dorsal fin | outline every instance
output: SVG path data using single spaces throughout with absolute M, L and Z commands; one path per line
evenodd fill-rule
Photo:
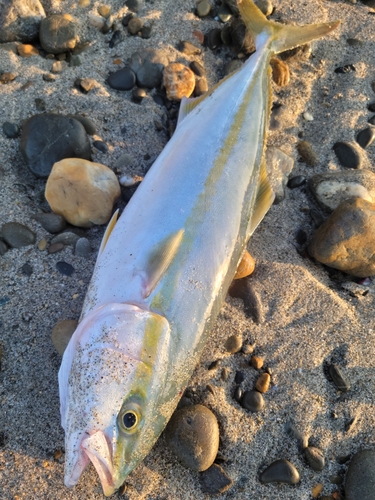
M 151 254 L 147 262 L 146 269 L 146 282 L 143 294 L 144 298 L 148 297 L 154 289 L 161 278 L 171 263 L 179 248 L 185 231 L 182 229 L 166 237 Z
M 261 221 L 271 206 L 274 200 L 275 195 L 270 185 L 267 175 L 266 170 L 265 160 L 263 157 L 261 166 L 257 194 L 254 204 L 254 211 L 251 218 L 248 229 L 248 238 L 250 237 Z
M 98 254 L 98 258 L 100 256 L 104 249 L 106 245 L 112 231 L 117 221 L 119 210 L 118 208 L 113 215 L 107 227 L 102 240 Z

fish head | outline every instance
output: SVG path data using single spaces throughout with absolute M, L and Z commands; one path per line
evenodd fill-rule
M 91 461 L 98 473 L 105 495 L 110 496 L 122 485 L 126 477 L 147 454 L 164 428 L 177 402 L 167 383 L 167 367 L 170 332 L 169 323 L 164 317 L 130 304 L 107 304 L 88 314 L 80 323 L 65 352 L 59 376 L 62 424 L 65 430 L 65 485 L 70 487 L 76 484 L 86 466 Z

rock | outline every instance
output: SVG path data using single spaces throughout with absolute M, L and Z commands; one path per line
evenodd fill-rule
M 196 471 L 203 471 L 209 468 L 212 464 L 217 454 L 219 445 L 219 427 L 215 415 L 207 408 L 201 405 L 193 405 L 177 410 L 173 415 L 165 431 L 165 437 L 168 445 L 176 455 L 184 466 Z
M 106 143 L 98 140 L 93 142 L 93 145 L 96 149 L 105 154 L 108 153 L 109 149 Z
M 221 3 L 220 7 L 219 5 L 218 16 L 219 20 L 224 23 L 228 22 L 232 17 L 232 13 L 231 9 L 224 3 Z
M 67 69 L 68 67 L 68 63 L 65 61 L 55 61 L 52 65 L 51 69 L 52 73 L 56 74 L 61 73 Z
M 361 198 L 370 202 L 375 202 L 375 174 L 369 170 L 351 170 L 335 172 L 329 172 L 315 175 L 309 179 L 308 186 L 322 207 L 329 211 L 335 210 L 342 202 L 352 198 Z
M 339 366 L 335 364 L 331 364 L 329 367 L 328 371 L 331 378 L 333 382 L 337 389 L 341 391 L 346 392 L 351 388 L 350 384 L 346 379 L 343 374 Z
M 132 91 L 132 101 L 136 103 L 140 103 L 145 98 L 147 94 L 145 90 L 137 87 L 134 87 Z
M 98 12 L 102 17 L 107 18 L 110 16 L 111 12 L 112 9 L 110 5 L 100 5 L 98 8 Z
M 275 203 L 281 202 L 285 197 L 285 187 L 288 181 L 288 178 L 294 167 L 294 159 L 279 149 L 273 146 L 267 146 L 265 159 L 266 163 L 266 168 L 269 182 L 275 194 Z
M 21 268 L 21 272 L 27 276 L 31 276 L 33 272 L 33 268 L 32 267 L 29 263 L 25 263 Z
M 65 245 L 63 243 L 59 242 L 58 243 L 54 243 L 49 246 L 48 249 L 48 253 L 51 254 L 57 253 L 61 251 L 65 248 Z
M 62 356 L 74 332 L 78 325 L 78 320 L 62 320 L 57 322 L 52 331 L 52 342 L 58 353 Z
M 129 10 L 136 13 L 140 11 L 143 5 L 143 1 L 141 0 L 127 0 L 125 3 Z
M 184 97 L 190 97 L 194 90 L 195 84 L 195 77 L 193 72 L 185 65 L 178 63 L 173 63 L 164 68 L 163 80 L 163 84 L 166 89 L 167 97 L 169 100 L 180 101 Z
M 339 206 L 316 231 L 309 245 L 309 253 L 318 261 L 328 266 L 358 277 L 367 277 L 375 274 L 375 204 L 359 198 L 352 198 L 343 202 Z
M 206 72 L 204 68 L 200 63 L 196 61 L 192 61 L 189 66 L 190 66 L 190 68 L 198 77 L 205 78 L 206 76 Z
M 201 486 L 203 493 L 210 494 L 210 495 L 223 493 L 233 486 L 233 482 L 220 465 L 214 464 L 205 471 L 201 473 L 199 478 Z
M 221 32 L 221 30 L 217 28 L 214 28 L 207 33 L 207 45 L 211 50 L 215 50 L 216 49 L 222 45 Z
M 10 247 L 15 248 L 19 248 L 30 245 L 34 244 L 36 240 L 36 234 L 26 226 L 17 222 L 8 222 L 3 225 L 1 229 L 2 238 Z
M 113 28 L 115 20 L 115 16 L 114 15 L 110 15 L 109 17 L 105 19 L 104 23 L 101 29 L 102 34 L 106 34 Z
M 240 384 L 245 380 L 245 376 L 243 372 L 241 371 L 236 371 L 235 378 L 234 380 L 236 384 Z
M 225 347 L 227 351 L 228 352 L 232 354 L 236 353 L 240 351 L 242 347 L 242 336 L 240 335 L 232 335 L 226 340 Z
M 58 271 L 62 274 L 67 276 L 71 276 L 74 272 L 75 271 L 73 266 L 70 264 L 63 261 L 61 261 L 56 263 L 56 267 Z
M 39 52 L 37 48 L 32 45 L 28 44 L 21 44 L 17 45 L 17 51 L 20 56 L 26 58 L 39 55 Z
M 92 13 L 89 13 L 88 16 L 88 20 L 90 25 L 100 30 L 104 27 L 105 21 L 106 20 L 101 17 Z
M 163 72 L 164 66 L 168 65 L 169 62 L 163 51 L 150 48 L 133 53 L 130 59 L 129 65 L 132 70 L 136 74 L 137 84 L 139 87 L 152 88 L 159 87 L 162 81 Z
M 362 168 L 362 153 L 360 147 L 356 143 L 352 142 L 336 142 L 333 147 L 336 155 L 341 165 L 348 168 L 358 169 Z
M 356 139 L 359 145 L 364 149 L 371 145 L 375 138 L 375 128 L 373 128 L 367 127 L 359 132 L 357 135 Z
M 237 3 L 237 0 L 224 0 L 226 5 L 227 5 L 235 16 L 239 16 L 239 11 Z
M 250 361 L 251 366 L 258 370 L 262 368 L 264 364 L 264 359 L 258 356 L 253 356 Z
M 290 189 L 294 189 L 303 185 L 306 184 L 306 179 L 305 177 L 301 175 L 297 175 L 292 177 L 288 180 L 287 185 Z
M 12 72 L 5 72 L 0 74 L 0 83 L 2 84 L 6 84 L 11 82 L 16 79 L 18 75 Z
M 58 54 L 65 52 L 74 48 L 78 40 L 77 28 L 71 15 L 67 14 L 52 14 L 41 21 L 39 34 L 40 42 L 43 48 L 47 53 Z
M 279 459 L 270 464 L 265 470 L 261 473 L 259 478 L 262 483 L 267 483 L 276 482 L 288 484 L 294 484 L 298 483 L 300 479 L 300 475 L 295 467 L 292 463 L 285 459 Z
M 289 67 L 286 63 L 275 57 L 273 57 L 270 62 L 272 69 L 272 77 L 275 84 L 281 87 L 285 86 L 289 83 L 290 79 L 290 74 Z
M 307 121 L 313 121 L 314 119 L 313 115 L 309 112 L 304 112 L 303 115 L 304 120 Z
M 86 238 L 79 238 L 76 244 L 75 249 L 75 255 L 86 258 L 90 255 L 92 250 L 91 245 L 88 239 Z
M 39 0 L 11 0 L 0 0 L 0 43 L 11 42 L 17 40 L 23 42 L 27 42 L 34 41 L 38 36 L 41 19 L 45 18 L 45 12 L 43 7 Z
M 198 97 L 204 94 L 208 91 L 208 84 L 206 79 L 204 78 L 198 78 L 200 79 L 196 79 L 195 83 L 194 94 L 193 92 L 194 97 Z
M 60 215 L 52 213 L 39 213 L 34 215 L 33 214 L 33 219 L 40 223 L 45 230 L 52 234 L 60 232 L 64 230 L 66 226 L 66 222 L 64 218 Z
M 143 20 L 137 17 L 133 17 L 129 20 L 127 28 L 129 33 L 132 35 L 137 35 L 142 29 L 144 25 Z
M 126 37 L 124 32 L 122 29 L 119 29 L 115 30 L 109 42 L 109 48 L 112 48 L 121 43 L 125 40 Z
M 262 373 L 258 378 L 255 384 L 255 389 L 261 393 L 263 393 L 267 392 L 270 386 L 271 378 L 271 376 L 267 373 Z
M 98 84 L 96 80 L 91 78 L 77 78 L 74 83 L 78 88 L 86 93 L 98 86 Z
M 247 250 L 246 250 L 237 268 L 236 273 L 233 279 L 235 279 L 234 280 L 243 278 L 250 275 L 254 272 L 255 266 L 255 260 L 250 254 Z
M 120 70 L 110 74 L 107 80 L 109 86 L 114 89 L 119 90 L 131 90 L 135 86 L 136 82 L 136 76 L 134 72 L 129 68 L 124 68 Z
M 197 11 L 197 15 L 200 17 L 204 17 L 208 15 L 210 13 L 211 9 L 211 5 L 209 1 L 210 0 L 200 0 L 197 4 L 197 8 L 196 6 Z
M 250 54 L 255 51 L 255 44 L 253 38 L 247 30 L 245 24 L 240 18 L 236 18 L 231 21 L 230 28 L 230 33 L 232 41 L 234 47 L 237 52 L 242 52 L 246 54 Z
M 56 236 L 52 238 L 51 243 L 54 244 L 61 243 L 64 245 L 68 245 L 75 246 L 77 242 L 80 238 L 80 236 L 70 231 L 66 231 L 66 232 L 61 233 Z
M 310 466 L 314 471 L 319 472 L 323 470 L 325 466 L 325 460 L 324 456 L 323 451 L 318 448 L 309 446 L 304 449 L 304 454 L 306 459 Z
M 243 396 L 243 389 L 239 386 L 237 386 L 234 392 L 234 396 L 233 396 L 235 400 L 240 404 Z
M 375 496 L 375 450 L 361 450 L 354 455 L 349 465 L 345 480 L 345 500 L 374 500 Z
M 147 25 L 149 26 L 143 26 L 142 30 L 141 31 L 141 37 L 144 39 L 149 39 L 151 37 L 152 31 L 153 30 L 152 25 Z
M 52 82 L 56 81 L 56 75 L 55 75 L 51 73 L 44 73 L 42 77 L 44 81 L 48 82 Z
M 255 3 L 265 16 L 268 16 L 272 14 L 273 10 L 273 6 L 270 0 L 256 0 Z
M 87 160 L 91 159 L 90 143 L 83 125 L 75 119 L 66 116 L 48 113 L 33 116 L 25 122 L 22 131 L 20 150 L 28 168 L 38 177 L 48 177 L 54 163 L 66 158 L 83 158 Z
M 4 135 L 9 138 L 15 138 L 19 137 L 20 133 L 20 129 L 19 129 L 18 125 L 10 122 L 4 122 L 2 127 Z
M 178 47 L 180 51 L 187 55 L 197 55 L 201 53 L 201 49 L 192 43 L 187 41 L 181 41 Z
M 79 115 L 66 115 L 80 122 L 84 127 L 88 135 L 93 135 L 97 133 L 97 130 L 95 125 L 89 118 Z
M 317 156 L 312 147 L 311 143 L 307 141 L 303 140 L 298 142 L 297 146 L 297 150 L 300 155 L 307 165 L 311 166 L 315 166 L 318 164 L 318 160 Z
M 334 71 L 335 73 L 340 74 L 344 74 L 352 72 L 355 72 L 356 70 L 355 66 L 351 64 L 346 65 L 341 67 L 337 67 Z
M 104 224 L 109 221 L 115 200 L 121 196 L 120 187 L 116 176 L 109 168 L 101 164 L 79 159 L 69 158 L 54 164 L 46 185 L 45 196 L 53 211 L 61 215 L 71 224 L 81 227 L 90 227 L 94 224 Z
M 38 248 L 40 251 L 44 251 L 45 250 L 47 246 L 47 242 L 46 239 L 42 238 L 38 243 Z
M 246 409 L 252 412 L 259 412 L 263 408 L 265 404 L 264 399 L 261 393 L 257 391 L 252 390 L 250 391 L 245 391 L 242 398 L 241 403 L 242 406 Z

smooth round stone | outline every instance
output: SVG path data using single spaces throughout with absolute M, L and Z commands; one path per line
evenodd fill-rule
M 16 79 L 18 75 L 12 72 L 5 72 L 0 74 L 0 83 L 5 84 L 11 82 Z
M 126 27 L 127 27 L 130 20 L 131 19 L 134 17 L 134 14 L 130 12 L 131 13 L 126 14 L 122 19 L 122 21 L 121 21 L 123 26 Z
M 324 456 L 323 451 L 318 448 L 308 446 L 308 447 L 304 449 L 304 454 L 306 459 L 310 466 L 313 470 L 318 472 L 323 470 L 325 466 L 325 460 Z
M 78 121 L 83 125 L 85 129 L 87 134 L 92 136 L 93 135 L 97 133 L 97 130 L 95 125 L 89 118 L 79 115 L 66 115 Z
M 15 248 L 19 248 L 30 245 L 34 244 L 36 240 L 36 234 L 26 226 L 20 223 L 16 222 L 8 222 L 3 225 L 1 229 L 2 238 L 10 247 Z
M 210 0 L 201 0 L 197 5 L 196 10 L 197 8 L 197 15 L 200 17 L 204 17 L 208 15 L 210 13 L 211 9 L 211 5 L 209 1 Z
M 289 179 L 287 183 L 287 185 L 290 189 L 294 189 L 303 185 L 306 184 L 306 179 L 304 176 L 300 175 L 296 176 L 294 176 Z
M 193 405 L 176 411 L 173 415 L 165 431 L 166 440 L 168 445 L 172 450 L 184 466 L 196 471 L 203 471 L 209 468 L 214 461 L 218 451 L 219 443 L 219 427 L 215 415 L 207 408 L 201 405 Z
M 244 373 L 240 371 L 237 371 L 235 375 L 235 379 L 234 379 L 236 384 L 240 384 L 244 381 L 245 377 Z
M 205 471 L 201 473 L 199 478 L 201 486 L 203 493 L 212 495 L 219 494 L 223 493 L 233 486 L 233 480 L 229 477 L 221 466 L 217 464 L 214 464 Z
M 62 274 L 67 276 L 71 276 L 74 272 L 75 271 L 73 266 L 68 263 L 65 262 L 65 261 L 61 261 L 56 263 L 56 267 L 58 271 Z
M 217 28 L 214 28 L 207 33 L 207 45 L 211 50 L 215 50 L 216 49 L 222 45 L 221 34 L 221 30 Z
M 68 14 L 53 14 L 42 20 L 39 33 L 40 42 L 43 48 L 47 53 L 58 54 L 65 52 L 74 48 L 78 40 L 78 36 L 77 29 L 72 17 Z
M 189 66 L 190 66 L 190 69 L 199 77 L 206 77 L 206 71 L 202 65 L 198 62 L 196 61 L 192 61 Z
M 45 230 L 52 234 L 60 232 L 64 230 L 66 226 L 66 222 L 64 218 L 60 215 L 52 213 L 39 213 L 33 215 L 33 219 L 40 223 Z
M 258 7 L 266 17 L 272 14 L 273 10 L 273 6 L 271 1 L 269 0 L 256 0 L 255 2 Z
M 174 101 L 180 101 L 184 97 L 190 97 L 194 90 L 195 84 L 195 76 L 191 69 L 180 63 L 173 63 L 164 68 L 163 80 L 163 84 L 166 90 L 167 98 Z
M 19 137 L 20 133 L 20 129 L 19 129 L 18 125 L 10 122 L 4 122 L 2 127 L 4 135 L 9 138 L 15 138 Z
M 151 48 L 147 48 L 139 51 L 132 54 L 129 63 L 130 68 L 136 75 L 137 83 L 138 87 L 151 88 L 159 87 L 162 81 L 163 71 L 164 67 L 168 65 L 169 61 L 164 51 Z
M 49 246 L 48 249 L 48 253 L 51 254 L 57 253 L 61 251 L 65 248 L 65 245 L 63 243 L 59 242 L 58 243 L 54 243 Z
M 143 20 L 137 17 L 134 17 L 129 20 L 127 28 L 129 33 L 132 35 L 136 35 L 137 33 L 141 31 L 144 25 Z
M 106 18 L 101 29 L 101 31 L 103 34 L 107 34 L 113 27 L 114 26 L 115 16 L 113 15 L 111 15 L 107 18 Z
M 150 26 L 143 26 L 142 30 L 141 31 L 141 37 L 144 39 L 149 39 L 151 37 L 152 33 L 153 30 L 152 25 L 148 25 Z
M 297 145 L 297 150 L 300 155 L 307 165 L 311 166 L 315 166 L 318 164 L 318 160 L 317 156 L 312 147 L 311 143 L 307 142 L 309 141 L 300 141 Z
M 208 91 L 208 84 L 206 78 L 198 78 L 200 79 L 196 79 L 194 90 L 194 96 L 197 97 L 198 97 L 204 94 Z
M 0 43 L 12 42 L 16 40 L 24 42 L 29 42 L 37 39 L 41 20 L 45 17 L 45 12 L 40 0 L 14 0 L 10 1 L 0 2 Z
M 345 480 L 345 496 L 346 500 L 375 500 L 375 450 L 363 450 L 356 453 L 353 457 L 349 465 Z
M 86 238 L 79 238 L 76 244 L 75 249 L 75 255 L 86 258 L 90 255 L 92 250 L 91 245 L 88 239 Z
M 66 116 L 46 113 L 46 114 L 35 115 L 26 121 L 23 127 L 20 145 L 20 149 L 27 166 L 36 176 L 44 178 L 50 174 L 53 164 L 65 158 L 83 158 L 87 160 L 91 159 L 91 152 L 90 143 L 84 127 L 80 122 L 75 119 Z
M 262 373 L 258 378 L 255 384 L 255 389 L 261 393 L 263 393 L 267 392 L 270 386 L 271 378 L 269 374 L 267 373 Z
M 338 142 L 334 144 L 333 148 L 338 159 L 341 165 L 348 168 L 359 169 L 362 167 L 362 154 L 359 146 L 354 143 L 342 142 Z
M 136 82 L 136 76 L 134 72 L 129 68 L 124 68 L 116 72 L 110 74 L 107 80 L 109 86 L 114 89 L 119 90 L 131 90 L 135 86 Z
M 356 139 L 359 145 L 364 149 L 371 145 L 375 138 L 375 128 L 371 128 L 369 127 L 365 129 L 364 129 L 358 133 Z
M 137 87 L 134 87 L 132 91 L 132 98 L 133 102 L 140 103 L 145 98 L 147 94 L 145 90 Z
M 52 238 L 51 243 L 54 244 L 61 243 L 65 245 L 75 246 L 80 237 L 79 235 L 70 231 L 66 231 Z
M 271 483 L 275 482 L 289 484 L 295 484 L 299 482 L 300 476 L 296 468 L 292 463 L 285 459 L 279 459 L 272 463 L 261 473 L 259 478 L 262 483 Z
M 0 240 L 0 254 L 1 256 L 5 254 L 7 252 L 8 248 L 7 245 L 3 242 L 5 241 Z
M 78 320 L 61 320 L 53 327 L 51 338 L 52 338 L 52 342 L 58 353 L 62 356 L 72 336 L 78 325 Z
M 242 407 L 252 412 L 257 412 L 261 410 L 264 406 L 265 402 L 263 397 L 261 393 L 257 391 L 252 390 L 250 391 L 245 391 L 242 398 L 241 403 Z
M 140 0 L 127 0 L 125 3 L 129 10 L 136 13 L 142 8 L 143 4 L 144 3 Z
M 225 343 L 225 347 L 227 351 L 228 352 L 232 354 L 236 353 L 240 351 L 242 347 L 242 336 L 240 335 L 233 335 L 229 337 L 228 338 Z
M 275 84 L 281 87 L 285 86 L 289 83 L 290 79 L 290 72 L 288 64 L 277 58 L 273 57 L 270 62 L 272 69 L 272 77 Z
M 105 142 L 97 140 L 98 141 L 94 141 L 93 144 L 94 147 L 101 152 L 107 154 L 109 150 L 107 145 Z
M 262 368 L 264 364 L 264 359 L 258 356 L 252 356 L 251 360 L 250 361 L 250 365 L 254 368 L 258 370 Z
M 188 55 L 197 55 L 201 53 L 201 48 L 198 47 L 194 44 L 190 42 L 186 41 L 181 41 L 179 45 L 179 50 L 184 53 Z
M 242 52 L 246 54 L 249 54 L 255 51 L 255 43 L 253 38 L 248 31 L 243 21 L 239 18 L 236 18 L 231 21 L 230 26 L 230 33 L 233 45 L 237 53 Z
M 219 8 L 218 12 L 218 16 L 221 22 L 225 23 L 229 21 L 230 20 L 232 16 L 232 12 L 228 6 L 224 3 L 222 3 Z
M 240 404 L 243 396 L 243 389 L 239 386 L 238 385 L 235 389 L 233 398 Z

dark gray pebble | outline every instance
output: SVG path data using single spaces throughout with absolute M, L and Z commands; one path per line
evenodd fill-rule
M 368 128 L 361 130 L 357 135 L 356 139 L 358 143 L 361 147 L 365 149 L 367 147 L 374 141 L 375 137 L 375 128 L 372 128 L 368 127 Z
M 306 184 L 306 179 L 305 177 L 301 175 L 297 175 L 292 177 L 288 180 L 287 185 L 290 189 L 293 189 L 301 186 L 305 184 Z
M 348 38 L 346 41 L 348 45 L 354 47 L 358 47 L 358 48 L 363 46 L 364 42 L 363 41 L 356 38 Z
M 355 72 L 356 70 L 354 66 L 355 65 L 349 64 L 344 66 L 336 68 L 334 71 L 339 74 L 344 74 L 352 72 Z
M 129 65 L 136 75 L 137 81 L 137 85 L 142 88 L 152 88 L 159 87 L 162 81 L 163 70 L 166 65 L 168 65 L 168 59 L 163 51 L 151 48 L 147 48 L 133 53 L 129 61 Z
M 232 12 L 228 6 L 224 3 L 222 1 L 222 3 L 219 8 L 218 12 L 218 16 L 221 22 L 222 21 L 224 23 L 228 22 L 231 18 L 232 16 Z
M 228 337 L 225 343 L 225 347 L 228 352 L 233 354 L 238 352 L 241 350 L 242 346 L 242 339 L 241 335 L 230 335 L 232 336 Z
M 207 45 L 211 50 L 215 50 L 216 49 L 222 45 L 221 34 L 221 30 L 217 28 L 213 28 L 215 29 L 210 30 L 207 35 Z
M 302 229 L 298 229 L 295 235 L 296 241 L 298 244 L 299 245 L 304 245 L 307 241 L 308 236 L 307 235 L 306 231 L 305 231 Z
M 109 86 L 114 89 L 119 90 L 131 90 L 135 86 L 136 82 L 136 76 L 134 72 L 129 68 L 127 67 L 120 70 L 110 74 L 107 80 Z
M 304 449 L 304 454 L 306 459 L 310 466 L 313 470 L 318 472 L 323 470 L 325 465 L 325 460 L 324 456 L 323 451 L 318 448 L 309 446 Z
M 127 0 L 125 3 L 125 4 L 128 8 L 130 10 L 133 12 L 137 13 L 142 7 L 142 1 L 140 0 Z
M 0 256 L 4 255 L 7 252 L 8 248 L 4 241 L 0 240 Z
M 122 31 L 124 30 L 115 30 L 109 42 L 109 48 L 112 48 L 119 44 L 125 40 L 125 33 Z
M 147 93 L 146 93 L 145 89 L 134 87 L 132 90 L 132 101 L 138 103 L 142 102 L 142 100 L 146 97 Z
M 200 77 L 204 77 L 206 76 L 206 72 L 204 68 L 200 63 L 196 61 L 192 61 L 190 64 L 190 68 L 196 75 Z
M 240 404 L 243 396 L 243 391 L 241 387 L 239 386 L 238 385 L 235 389 L 233 398 Z
M 91 245 L 88 239 L 83 237 L 84 238 L 79 238 L 75 246 L 75 255 L 86 258 L 90 255 L 92 250 Z
M 231 479 L 226 473 L 222 467 L 217 464 L 213 464 L 210 468 L 200 474 L 200 482 L 203 493 L 212 494 L 210 495 L 223 493 L 229 489 L 233 485 L 233 481 Z
M 182 52 L 188 55 L 197 55 L 201 53 L 201 49 L 194 44 L 190 42 L 186 41 L 181 41 L 179 45 L 178 44 L 178 49 Z
M 142 30 L 141 31 L 141 37 L 144 39 L 149 39 L 151 37 L 152 33 L 152 25 L 147 25 L 149 26 L 143 26 Z
M 87 134 L 92 136 L 93 135 L 97 133 L 97 130 L 95 125 L 89 118 L 79 115 L 67 115 L 78 121 L 83 125 L 85 129 Z
M 71 276 L 74 272 L 75 270 L 73 266 L 63 261 L 60 261 L 56 263 L 56 267 L 58 271 L 62 274 L 67 276 Z
M 328 369 L 330 377 L 331 377 L 333 382 L 337 389 L 342 391 L 345 392 L 349 390 L 350 388 L 350 384 L 346 379 L 343 374 L 339 366 L 335 364 L 331 364 Z
M 236 371 L 235 378 L 235 380 L 234 378 L 236 384 L 240 384 L 244 381 L 245 377 L 244 373 L 240 371 Z
M 64 230 L 66 226 L 66 222 L 63 216 L 52 213 L 39 213 L 33 215 L 33 219 L 40 223 L 45 230 L 52 234 L 60 232 Z
M 25 263 L 21 268 L 21 272 L 27 276 L 31 276 L 32 272 L 33 274 L 33 269 L 31 265 L 29 263 Z
M 289 484 L 294 484 L 298 483 L 300 479 L 300 475 L 295 467 L 292 463 L 285 459 L 279 459 L 269 465 L 260 475 L 260 482 L 265 483 L 275 482 Z
M 36 240 L 36 234 L 26 226 L 17 222 L 11 222 L 5 223 L 2 227 L 2 238 L 10 247 L 17 248 L 34 244 Z
M 370 125 L 375 125 L 375 115 L 373 115 L 368 121 L 368 123 L 372 124 Z
M 4 135 L 9 138 L 15 138 L 19 137 L 20 133 L 20 129 L 17 124 L 16 124 L 9 122 L 4 122 L 2 127 Z
M 63 243 L 64 245 L 68 245 L 75 246 L 80 236 L 75 233 L 68 231 L 63 233 L 59 234 L 53 238 L 52 237 L 51 243 Z
M 245 393 L 244 393 L 241 401 L 241 405 L 246 409 L 253 412 L 257 412 L 261 410 L 264 406 L 265 402 L 263 397 L 261 393 L 257 391 L 252 390 L 250 391 L 245 391 Z
M 109 150 L 107 145 L 105 142 L 98 140 L 97 140 L 93 142 L 93 146 L 98 150 L 103 153 L 107 154 Z
M 375 500 L 375 450 L 363 450 L 356 453 L 353 457 L 349 465 L 345 480 L 345 496 L 346 500 Z
M 122 19 L 122 25 L 125 27 L 127 27 L 130 20 L 131 19 L 134 17 L 134 14 L 130 12 L 131 13 L 126 14 Z
M 143 20 L 137 17 L 134 17 L 129 20 L 127 28 L 129 33 L 134 36 L 135 35 L 137 35 L 142 29 L 144 25 Z
M 224 45 L 228 46 L 232 45 L 232 41 L 231 28 L 229 24 L 225 24 L 227 25 L 224 25 L 221 31 L 221 39 Z
M 333 147 L 336 155 L 341 165 L 348 168 L 355 168 L 360 169 L 362 164 L 362 160 L 361 153 L 357 146 L 353 143 L 343 142 L 336 142 Z
M 107 19 L 106 17 L 103 27 L 102 26 L 101 31 L 103 34 L 107 34 L 112 28 L 114 24 L 115 18 L 115 16 L 114 15 L 110 15 Z

